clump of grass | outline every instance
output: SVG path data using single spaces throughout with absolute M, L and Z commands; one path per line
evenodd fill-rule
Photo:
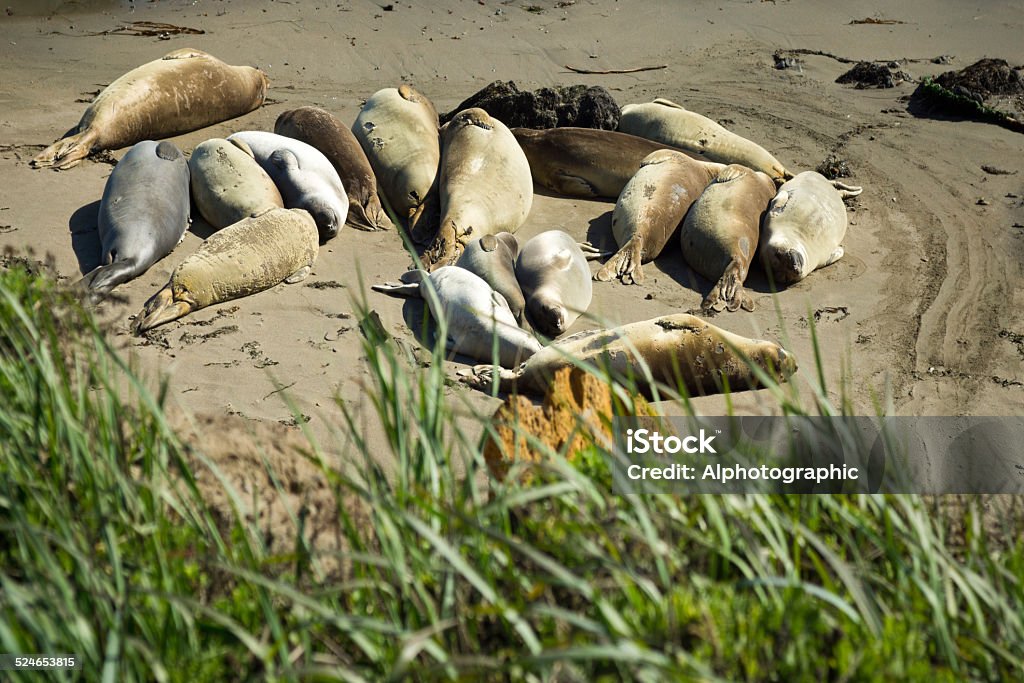
M 7 652 L 75 653 L 84 659 L 83 677 L 115 680 L 317 679 L 322 680 L 606 680 L 773 679 L 777 680 L 1012 679 L 1024 667 L 1024 546 L 1018 526 L 998 544 L 988 537 L 973 505 L 964 516 L 963 538 L 951 539 L 945 519 L 917 496 L 618 496 L 612 490 L 606 459 L 596 447 L 570 462 L 556 452 L 523 485 L 514 468 L 505 482 L 487 482 L 481 452 L 456 428 L 465 411 L 446 391 L 442 348 L 436 346 L 425 370 L 373 326 L 366 326 L 364 348 L 372 379 L 364 395 L 386 440 L 385 453 L 373 452 L 350 411 L 345 428 L 361 464 L 354 474 L 329 468 L 313 454 L 337 494 L 339 515 L 356 498 L 372 510 L 368 529 L 343 516 L 346 576 L 326 578 L 314 569 L 324 553 L 299 543 L 293 558 L 269 558 L 242 515 L 226 533 L 219 532 L 190 476 L 190 467 L 217 467 L 197 453 L 188 458 L 154 400 L 98 335 L 85 314 L 41 278 L 0 271 L 0 449 L 0 649 Z M 775 392 L 785 412 L 801 412 L 789 393 Z M 828 415 L 823 389 L 813 397 Z

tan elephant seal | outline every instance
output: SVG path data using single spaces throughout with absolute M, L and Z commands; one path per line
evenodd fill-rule
M 369 161 L 385 200 L 398 219 L 404 221 L 408 234 L 415 243 L 425 243 L 436 229 L 438 208 L 437 181 L 440 160 L 439 121 L 437 112 L 430 100 L 410 86 L 404 84 L 398 88 L 381 89 L 367 100 L 352 126 L 352 131 Z
M 300 140 L 320 150 L 336 169 L 349 199 L 349 210 L 346 222 L 353 228 L 370 231 L 391 229 L 392 224 L 378 198 L 377 181 L 370 163 L 353 133 L 328 111 L 317 107 L 306 106 L 282 113 L 275 122 L 275 133 Z
M 264 291 L 282 282 L 295 283 L 308 276 L 318 253 L 319 236 L 316 224 L 308 212 L 297 209 L 272 209 L 262 214 L 245 219 L 213 234 L 198 249 L 174 269 L 167 285 L 148 300 L 134 325 L 134 333 L 139 334 L 208 306 Z
M 534 329 L 551 338 L 561 335 L 589 308 L 592 298 L 592 279 L 586 255 L 573 237 L 561 230 L 550 230 L 538 234 L 523 245 L 515 264 L 515 273 L 526 301 L 527 317 Z
M 830 181 L 817 172 L 807 171 L 786 182 L 771 201 L 762 224 L 760 240 L 760 257 L 770 277 L 778 284 L 792 284 L 808 276 L 813 271 L 838 261 L 845 254 L 841 244 L 847 229 L 847 216 L 843 199 L 861 194 L 861 188 L 845 185 L 836 181 Z
M 724 165 L 697 161 L 680 152 L 672 150 L 659 150 L 645 158 L 639 170 L 627 184 L 618 199 L 612 214 L 612 233 L 620 249 L 594 276 L 596 280 L 607 281 L 617 277 L 625 284 L 641 284 L 644 280 L 642 265 L 658 257 L 681 223 L 690 207 Z
M 706 315 L 724 310 L 734 311 L 740 308 L 750 311 L 754 309 L 753 301 L 743 287 L 751 263 L 757 252 L 761 220 L 776 190 L 775 182 L 765 174 L 736 164 L 728 166 L 716 176 L 688 211 L 680 231 L 680 242 L 685 260 L 697 273 L 716 283 L 701 305 Z
M 502 232 L 495 235 L 486 235 L 469 243 L 455 265 L 471 272 L 480 277 L 505 298 L 513 315 L 518 323 L 522 324 L 525 305 L 524 294 L 516 276 L 515 265 L 519 250 L 518 240 L 512 233 Z
M 794 357 L 776 343 L 750 339 L 734 334 L 687 314 L 673 314 L 612 329 L 596 329 L 578 333 L 557 341 L 537 352 L 515 371 L 501 369 L 495 378 L 492 366 L 476 366 L 467 378 L 469 385 L 487 390 L 496 380 L 501 391 L 544 395 L 557 370 L 582 364 L 620 384 L 635 388 L 648 396 L 658 394 L 706 395 L 724 392 L 726 385 L 731 392 L 760 387 L 761 383 L 753 367 L 758 368 L 775 381 L 782 382 L 797 371 L 797 363 Z
M 535 183 L 558 194 L 586 198 L 618 198 L 624 187 L 639 169 L 643 160 L 653 152 L 670 147 L 663 143 L 620 132 L 586 128 L 563 127 L 543 130 L 512 128 L 513 133 L 527 157 Z
M 264 104 L 268 83 L 266 75 L 255 67 L 231 66 L 200 50 L 184 48 L 169 53 L 160 59 L 147 63 L 119 77 L 104 89 L 87 108 L 78 125 L 62 138 L 36 156 L 30 164 L 36 168 L 55 167 L 62 170 L 74 166 L 92 152 L 119 149 L 147 139 L 161 139 L 192 131 L 248 113 Z
M 618 129 L 623 132 L 659 141 L 698 155 L 710 161 L 726 164 L 739 164 L 767 174 L 779 183 L 792 176 L 779 161 L 761 146 L 726 129 L 712 119 L 687 110 L 680 105 L 663 98 L 659 98 L 650 103 L 632 104 L 623 107 Z
M 528 160 L 513 135 L 505 125 L 478 107 L 460 112 L 445 127 L 442 144 L 442 159 L 439 189 L 441 208 L 441 223 L 435 239 L 424 255 L 424 264 L 430 269 L 455 263 L 468 243 L 480 237 L 505 231 L 514 233 L 527 218 L 533 202 L 533 183 Z
M 211 227 L 219 230 L 250 216 L 261 213 L 268 209 L 284 207 L 283 199 L 275 183 L 254 158 L 252 151 L 244 141 L 215 138 L 202 143 L 194 149 L 188 163 L 191 180 L 192 196 L 201 215 Z
M 434 321 L 444 320 L 446 331 L 446 347 L 449 351 L 463 354 L 476 360 L 489 362 L 495 359 L 502 367 L 514 367 L 541 349 L 540 343 L 528 332 L 520 328 L 503 296 L 492 289 L 484 280 L 467 270 L 453 266 L 446 266 L 429 273 L 423 270 L 411 270 L 403 274 L 401 283 L 374 285 L 372 290 L 398 297 L 417 297 L 425 299 Z

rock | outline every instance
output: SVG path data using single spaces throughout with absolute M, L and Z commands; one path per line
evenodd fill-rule
M 533 91 L 520 91 L 513 81 L 494 81 L 440 118 L 445 124 L 461 110 L 473 107 L 480 107 L 509 127 L 522 127 L 540 129 L 569 126 L 614 130 L 617 128 L 621 112 L 619 106 L 609 92 L 604 87 L 579 85 L 544 88 Z
M 899 64 L 893 63 L 886 65 L 870 62 L 858 62 L 854 67 L 837 78 L 835 82 L 842 84 L 854 84 L 856 88 L 861 89 L 873 87 L 882 88 L 891 88 L 905 81 L 913 81 L 909 75 L 899 69 Z
M 655 416 L 645 398 L 632 397 L 632 406 L 624 406 L 621 400 L 614 396 L 607 382 L 579 368 L 564 368 L 558 371 L 542 403 L 537 405 L 520 395 L 510 396 L 492 417 L 494 436 L 485 436 L 483 455 L 493 476 L 504 481 L 512 464 L 518 461 L 540 463 L 546 458 L 547 449 L 529 442 L 534 438 L 552 451 L 562 453 L 571 462 L 580 451 L 592 445 L 608 449 L 612 442 L 611 417 L 628 415 Z
M 816 167 L 818 173 L 831 180 L 842 178 L 850 177 L 852 174 L 847 161 L 833 154 L 826 157 L 824 161 Z

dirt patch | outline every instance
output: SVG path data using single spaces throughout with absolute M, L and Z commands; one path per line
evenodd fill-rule
M 187 457 L 200 494 L 209 507 L 220 532 L 228 538 L 235 520 L 234 505 L 237 500 L 240 516 L 257 530 L 261 541 L 270 555 L 311 554 L 329 576 L 347 576 L 352 567 L 338 555 L 347 549 L 342 518 L 347 515 L 356 529 L 370 530 L 370 511 L 364 501 L 352 495 L 339 495 L 331 486 L 324 472 L 309 459 L 310 445 L 301 431 L 275 423 L 252 421 L 243 417 L 226 415 L 217 416 L 203 415 L 190 422 L 181 417 L 174 420 L 177 432 L 187 447 Z

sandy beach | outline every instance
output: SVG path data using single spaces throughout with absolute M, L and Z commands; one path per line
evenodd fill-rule
M 809 322 L 816 326 L 826 387 L 833 402 L 848 400 L 858 414 L 941 415 L 1011 415 L 1024 413 L 1024 291 L 1020 269 L 1024 252 L 1024 136 L 988 123 L 917 117 L 906 110 L 914 82 L 887 89 L 858 89 L 833 82 L 851 66 L 826 56 L 802 55 L 798 68 L 774 69 L 773 52 L 791 49 L 817 50 L 854 60 L 911 60 L 899 66 L 915 79 L 966 66 L 986 55 L 1024 64 L 1024 15 L 1018 2 L 967 3 L 913 0 L 896 5 L 858 0 L 842 3 L 708 1 L 682 3 L 600 0 L 516 2 L 442 0 L 438 2 L 169 2 L 12 3 L 0 17 L 0 248 L 41 260 L 51 256 L 58 273 L 70 283 L 96 266 L 99 255 L 96 215 L 104 184 L 122 150 L 63 172 L 30 169 L 27 160 L 76 124 L 94 93 L 130 69 L 183 46 L 203 49 L 231 64 L 257 65 L 271 78 L 268 103 L 249 115 L 172 139 L 186 154 L 204 140 L 242 130 L 270 130 L 281 111 L 308 104 L 322 106 L 350 125 L 364 100 L 380 88 L 412 83 L 444 113 L 493 80 L 512 80 L 523 89 L 580 83 L 605 86 L 621 105 L 666 97 L 717 120 L 768 149 L 793 172 L 814 169 L 831 153 L 846 160 L 863 194 L 848 203 L 850 223 L 843 260 L 774 295 L 758 268 L 747 279 L 757 311 L 720 314 L 713 322 L 735 333 L 780 341 L 802 364 L 791 384 L 809 406 L 817 376 Z M 355 412 L 368 412 L 363 387 L 370 377 L 362 356 L 355 306 L 362 298 L 400 342 L 417 346 L 402 317 L 402 302 L 369 291 L 369 285 L 396 279 L 411 263 L 396 232 L 368 233 L 346 228 L 323 248 L 308 280 L 198 312 L 145 338 L 130 336 L 131 319 L 184 257 L 201 243 L 204 227 L 199 219 L 180 246 L 143 276 L 117 289 L 120 298 L 100 305 L 99 314 L 113 325 L 112 343 L 127 352 L 146 377 L 169 379 L 169 401 L 187 413 L 295 425 L 283 395 L 287 392 L 327 451 L 346 451 L 338 399 Z M 648 270 L 644 286 L 596 282 L 593 308 L 571 330 L 698 309 L 711 284 L 691 272 L 674 242 Z M 566 199 L 538 191 L 521 239 L 555 227 L 609 249 L 612 202 Z M 133 21 L 161 22 L 203 31 L 160 38 L 108 33 Z M 468 414 L 493 412 L 499 400 L 454 384 L 447 397 Z M 732 397 L 737 412 L 770 412 L 774 403 L 761 391 Z M 667 65 L 664 69 L 625 74 L 578 75 L 565 66 L 597 70 Z M 693 402 L 704 415 L 726 410 L 722 396 Z M 658 410 L 676 415 L 683 407 L 663 402 Z M 450 376 L 466 364 L 457 359 L 448 362 Z M 850 23 L 869 17 L 898 23 Z

